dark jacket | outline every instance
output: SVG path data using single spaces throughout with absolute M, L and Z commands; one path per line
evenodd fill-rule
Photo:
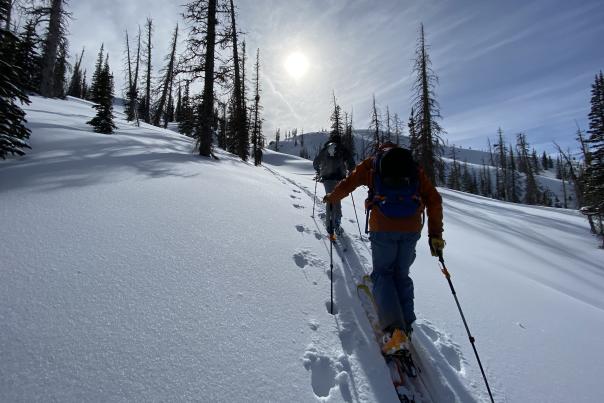
M 340 180 L 346 177 L 347 173 L 353 170 L 355 165 L 354 158 L 348 149 L 338 140 L 334 139 L 330 139 L 323 147 L 313 161 L 313 167 L 318 174 L 321 180 Z M 333 143 L 336 145 L 336 151 L 333 157 L 329 155 L 329 145 Z

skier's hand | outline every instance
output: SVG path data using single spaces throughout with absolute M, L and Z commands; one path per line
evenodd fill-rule
M 331 202 L 330 198 L 331 194 L 326 194 L 322 200 L 325 203 L 331 203 Z
M 447 243 L 443 240 L 441 236 L 430 236 L 429 239 L 429 243 L 430 249 L 432 256 L 438 257 L 442 256 L 442 253 L 446 244 Z

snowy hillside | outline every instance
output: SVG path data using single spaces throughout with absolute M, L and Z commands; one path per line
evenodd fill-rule
M 313 159 L 328 139 L 330 135 L 326 132 L 314 132 L 304 134 L 304 145 L 299 134 L 296 139 L 292 138 L 282 139 L 279 143 L 279 152 L 300 156 L 303 148 L 307 151 L 311 159 Z M 490 156 L 488 152 L 478 150 L 466 149 L 453 146 L 445 146 L 443 149 L 443 159 L 449 170 L 453 163 L 452 155 L 454 153 L 459 164 L 467 163 L 469 171 L 474 173 L 479 176 L 484 164 L 489 164 Z M 549 169 L 536 176 L 536 180 L 542 190 L 548 190 L 552 193 L 560 200 L 564 200 L 564 194 L 562 181 L 556 178 L 554 169 Z M 362 154 L 360 150 L 367 149 L 368 145 L 372 135 L 368 130 L 355 130 L 354 134 L 355 148 L 357 152 L 356 160 L 362 159 Z M 567 181 L 567 202 L 570 207 L 576 207 L 576 202 L 573 198 L 570 186 Z M 488 166 L 492 182 L 495 183 L 496 168 Z M 400 144 L 404 146 L 408 145 L 408 136 L 400 136 Z M 274 141 L 269 146 L 272 150 L 276 149 Z
M 137 129 L 119 116 L 116 135 L 95 134 L 85 122 L 94 115 L 89 103 L 77 100 L 60 101 L 34 97 L 27 111 L 33 149 L 24 157 L 0 163 L 0 401 L 153 401 L 398 402 L 386 368 L 356 294 L 356 282 L 372 268 L 369 243 L 359 235 L 351 198 L 343 200 L 345 236 L 334 254 L 335 315 L 330 314 L 329 244 L 319 215 L 325 210 L 319 202 L 312 218 L 314 184 L 309 160 L 266 150 L 264 167 L 254 167 L 218 150 L 219 161 L 199 158 L 192 153 L 192 140 L 174 132 L 144 125 Z M 604 264 L 597 240 L 590 235 L 586 221 L 576 211 L 516 205 L 441 189 L 444 198 L 446 261 L 494 391 L 496 402 L 599 402 L 603 355 L 600 335 L 604 333 Z M 451 293 L 435 259 L 429 253 L 426 237 L 421 238 L 412 272 L 416 287 L 417 321 L 414 344 L 430 393 L 423 401 L 448 402 L 488 401 L 485 388 Z M 354 193 L 360 225 L 364 226 L 363 188 Z

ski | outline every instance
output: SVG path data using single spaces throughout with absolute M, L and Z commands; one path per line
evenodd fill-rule
M 422 401 L 421 394 L 418 394 L 412 379 L 418 377 L 418 369 L 413 362 L 411 354 L 408 349 L 404 349 L 392 354 L 383 354 L 384 359 L 389 369 L 394 388 L 401 402 L 410 403 L 418 403 Z M 357 286 L 357 293 L 362 305 L 374 333 L 375 338 L 381 351 L 383 335 L 377 314 L 377 310 L 371 289 L 371 278 L 366 274 Z M 419 395 L 420 400 L 416 400 L 416 395 Z

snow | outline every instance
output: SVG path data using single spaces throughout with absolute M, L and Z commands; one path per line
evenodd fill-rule
M 95 113 L 88 102 L 74 99 L 63 101 L 33 97 L 27 112 L 33 149 L 25 156 L 0 163 L 0 401 L 101 401 L 132 400 L 387 402 L 398 401 L 356 292 L 356 282 L 371 269 L 370 245 L 359 234 L 351 198 L 343 201 L 346 252 L 334 250 L 333 268 L 335 315 L 330 315 L 330 277 L 329 246 L 320 217 L 325 208 L 318 202 L 312 215 L 314 186 L 311 162 L 297 157 L 265 150 L 265 167 L 254 167 L 218 150 L 219 161 L 200 158 L 192 153 L 193 141 L 173 132 L 142 124 L 140 128 L 126 122 L 119 112 L 116 135 L 95 134 L 85 122 Z M 600 402 L 600 372 L 604 358 L 600 337 L 604 332 L 604 266 L 598 240 L 591 236 L 586 221 L 577 211 L 511 204 L 439 188 L 445 200 L 445 260 L 497 401 Z M 424 236 L 420 241 L 412 273 L 416 286 L 417 321 L 414 344 L 434 401 L 488 401 L 486 390 L 453 297 Z M 364 228 L 364 188 L 353 193 L 360 225 Z M 324 196 L 321 183 L 315 194 Z
M 474 173 L 478 179 L 485 163 L 491 175 L 491 181 L 494 185 L 496 178 L 496 169 L 488 165 L 491 158 L 489 153 L 484 151 L 463 148 L 447 145 L 443 147 L 443 160 L 449 173 L 453 163 L 453 152 L 459 165 L 467 164 L 470 173 Z M 316 156 L 329 137 L 329 132 L 313 132 L 304 134 L 304 147 L 301 141 L 302 135 L 298 135 L 296 140 L 292 137 L 283 139 L 279 142 L 279 151 L 290 155 L 299 156 L 303 148 L 307 151 L 312 159 Z M 555 168 L 541 171 L 534 177 L 542 190 L 548 190 L 555 195 L 563 207 L 564 193 L 562 181 L 556 178 Z M 357 162 L 364 158 L 362 150 L 367 149 L 374 135 L 370 130 L 353 130 Z M 574 197 L 571 184 L 565 180 L 567 203 L 568 207 L 577 207 Z M 407 136 L 401 135 L 398 142 L 403 146 L 408 146 L 409 140 Z M 524 174 L 519 174 L 519 180 L 524 183 Z M 276 145 L 272 141 L 268 146 L 274 150 Z M 392 141 L 396 142 L 396 138 L 392 135 Z M 519 182 L 520 187 L 524 186 Z

